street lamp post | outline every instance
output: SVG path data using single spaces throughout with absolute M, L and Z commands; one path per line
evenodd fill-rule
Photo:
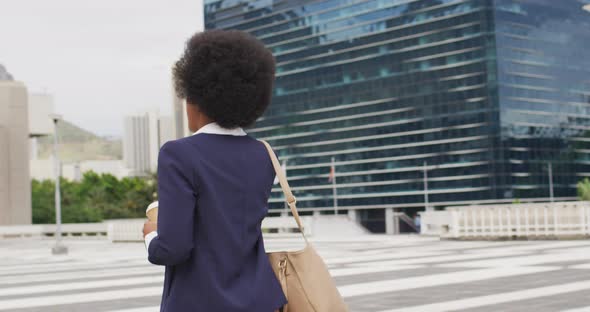
M 424 194 L 425 210 L 428 211 L 433 210 L 430 206 L 429 208 L 429 203 L 428 176 L 428 165 L 426 161 L 424 161 L 423 166 L 423 178 L 424 190 Z
M 60 178 L 61 166 L 60 161 L 58 155 L 58 131 L 57 126 L 60 119 L 61 121 L 61 116 L 57 115 L 52 115 L 51 118 L 54 124 L 54 140 L 53 153 L 54 159 L 55 181 L 55 198 L 56 220 L 56 243 L 54 247 L 52 247 L 52 254 L 56 255 L 67 254 L 68 250 L 66 246 L 62 244 L 61 219 L 61 206 L 60 183 Z
M 289 209 L 287 201 L 285 199 L 284 204 L 284 210 L 283 215 L 287 217 L 289 216 Z M 284 160 L 282 166 L 281 170 L 282 168 L 285 177 L 287 177 L 287 160 Z
M 548 172 L 550 197 L 550 202 L 554 202 L 554 192 L 553 179 L 553 175 L 552 164 L 550 161 L 548 164 Z
M 338 204 L 337 193 L 336 180 L 335 161 L 335 157 L 331 157 L 331 168 L 332 184 L 333 198 L 334 214 L 338 216 Z

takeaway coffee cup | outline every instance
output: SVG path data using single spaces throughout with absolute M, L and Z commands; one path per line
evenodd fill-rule
M 147 207 L 146 212 L 147 219 L 153 222 L 157 222 L 158 214 L 158 201 L 154 201 Z

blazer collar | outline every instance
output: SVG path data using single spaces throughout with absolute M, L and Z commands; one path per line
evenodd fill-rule
M 227 129 L 220 126 L 215 122 L 212 122 L 202 127 L 192 135 L 195 135 L 201 133 L 205 133 L 223 135 L 241 136 L 245 136 L 246 132 L 240 127 L 235 128 L 231 129 Z

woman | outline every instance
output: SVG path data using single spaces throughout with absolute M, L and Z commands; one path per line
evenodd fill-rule
M 267 213 L 267 204 L 275 174 L 265 146 L 245 133 L 243 128 L 250 126 L 261 116 L 270 103 L 275 67 L 274 57 L 259 41 L 244 32 L 215 30 L 196 34 L 188 41 L 183 55 L 173 69 L 176 93 L 187 101 L 188 125 L 195 135 L 166 143 L 161 149 L 158 162 L 158 180 L 159 212 L 157 225 L 146 221 L 144 230 L 150 263 L 166 266 L 161 311 L 172 312 L 239 312 L 273 312 L 286 304 L 286 299 L 265 253 L 260 224 Z

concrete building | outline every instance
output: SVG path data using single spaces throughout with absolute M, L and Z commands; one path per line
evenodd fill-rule
M 157 171 L 157 160 L 160 147 L 167 141 L 175 138 L 175 133 L 173 119 L 169 116 L 162 116 L 155 112 L 151 112 L 125 117 L 124 123 L 123 156 L 125 165 L 129 170 L 129 175 L 145 175 Z
M 31 190 L 29 172 L 29 138 L 28 103 L 27 89 L 23 83 L 12 80 L 12 76 L 6 71 L 4 67 L 0 65 L 0 194 L 0 225 L 17 224 L 30 224 L 32 220 L 31 197 Z
M 53 134 L 54 130 L 54 126 L 52 121 L 50 115 L 54 113 L 54 102 L 52 94 L 42 93 L 29 93 L 29 105 L 28 116 L 29 124 L 30 146 L 30 157 L 32 160 L 38 158 L 38 138 L 44 136 Z

